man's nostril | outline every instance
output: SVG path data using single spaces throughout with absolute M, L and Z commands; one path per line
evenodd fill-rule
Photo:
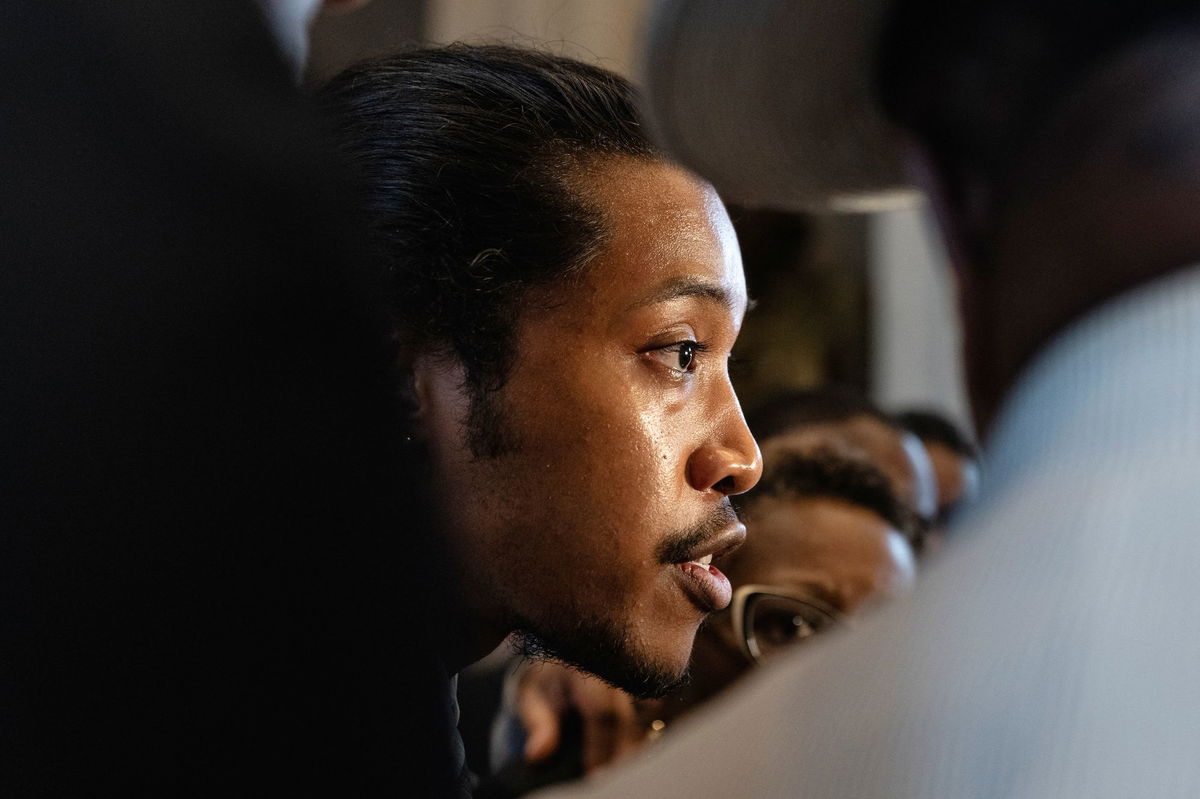
M 733 476 L 729 475 L 719 481 L 712 486 L 713 490 L 717 491 L 723 494 L 728 495 L 735 493 L 737 491 L 736 482 Z

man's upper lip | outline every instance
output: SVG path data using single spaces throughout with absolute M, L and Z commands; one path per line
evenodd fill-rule
M 685 558 L 677 562 L 684 563 L 697 560 L 709 554 L 713 555 L 714 560 L 730 553 L 742 544 L 746 537 L 746 527 L 740 522 L 734 522 L 718 534 L 702 542 L 691 550 Z

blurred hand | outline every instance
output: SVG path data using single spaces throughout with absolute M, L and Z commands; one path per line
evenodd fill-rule
M 540 762 L 548 758 L 559 748 L 564 716 L 571 711 L 578 713 L 582 721 L 582 752 L 584 773 L 590 774 L 636 751 L 647 738 L 648 727 L 640 717 L 634 697 L 595 678 L 555 662 L 528 662 L 519 667 L 514 711 L 526 730 L 527 738 L 524 755 L 528 762 Z

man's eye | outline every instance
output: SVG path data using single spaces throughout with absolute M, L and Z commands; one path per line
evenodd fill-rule
M 706 350 L 706 346 L 693 340 L 684 340 L 652 351 L 648 354 L 654 357 L 673 371 L 680 373 L 690 373 L 695 371 L 698 354 Z
M 773 646 L 783 646 L 798 642 L 813 636 L 817 631 L 811 623 L 800 614 L 793 614 L 776 612 L 761 615 L 756 621 L 756 633 L 763 643 Z
M 748 606 L 745 623 L 747 648 L 755 660 L 761 660 L 781 650 L 806 641 L 837 623 L 836 612 L 797 598 L 766 594 L 758 594 Z

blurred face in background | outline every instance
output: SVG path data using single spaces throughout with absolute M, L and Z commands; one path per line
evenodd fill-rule
M 911 589 L 915 577 L 914 555 L 904 535 L 871 509 L 839 498 L 812 496 L 775 496 L 759 499 L 746 514 L 746 524 L 756 540 L 729 567 L 735 587 L 759 586 L 766 595 L 778 587 L 780 598 L 804 600 L 836 621 Z M 760 601 L 746 632 L 758 639 L 755 656 L 767 657 L 804 640 L 823 629 L 821 617 L 791 612 L 787 601 Z M 729 638 L 727 643 L 743 650 L 744 641 Z M 733 625 L 720 624 L 722 633 L 732 632 Z
M 770 438 L 764 445 L 764 456 L 769 463 L 780 453 L 809 450 L 820 447 L 842 448 L 850 458 L 863 458 L 874 464 L 888 476 L 897 497 L 923 518 L 931 519 L 936 515 L 938 504 L 938 489 L 930 456 L 917 437 L 870 415 L 861 414 L 842 421 L 814 423 Z
M 912 550 L 903 534 L 873 510 L 839 498 L 812 496 L 805 497 L 773 496 L 759 499 L 746 516 L 747 524 L 759 539 L 759 545 L 747 549 L 730 569 L 738 586 L 752 584 L 784 587 L 808 596 L 842 616 L 850 615 L 869 605 L 891 598 L 911 588 L 915 572 Z M 775 639 L 787 644 L 787 634 Z
M 902 532 L 871 508 L 839 497 L 783 494 L 758 498 L 743 512 L 750 538 L 726 566 L 736 591 L 731 612 L 716 615 L 698 637 L 692 672 L 694 683 L 684 704 L 699 702 L 730 684 L 753 664 L 809 641 L 813 636 L 842 625 L 845 619 L 912 588 L 915 572 L 913 550 Z

